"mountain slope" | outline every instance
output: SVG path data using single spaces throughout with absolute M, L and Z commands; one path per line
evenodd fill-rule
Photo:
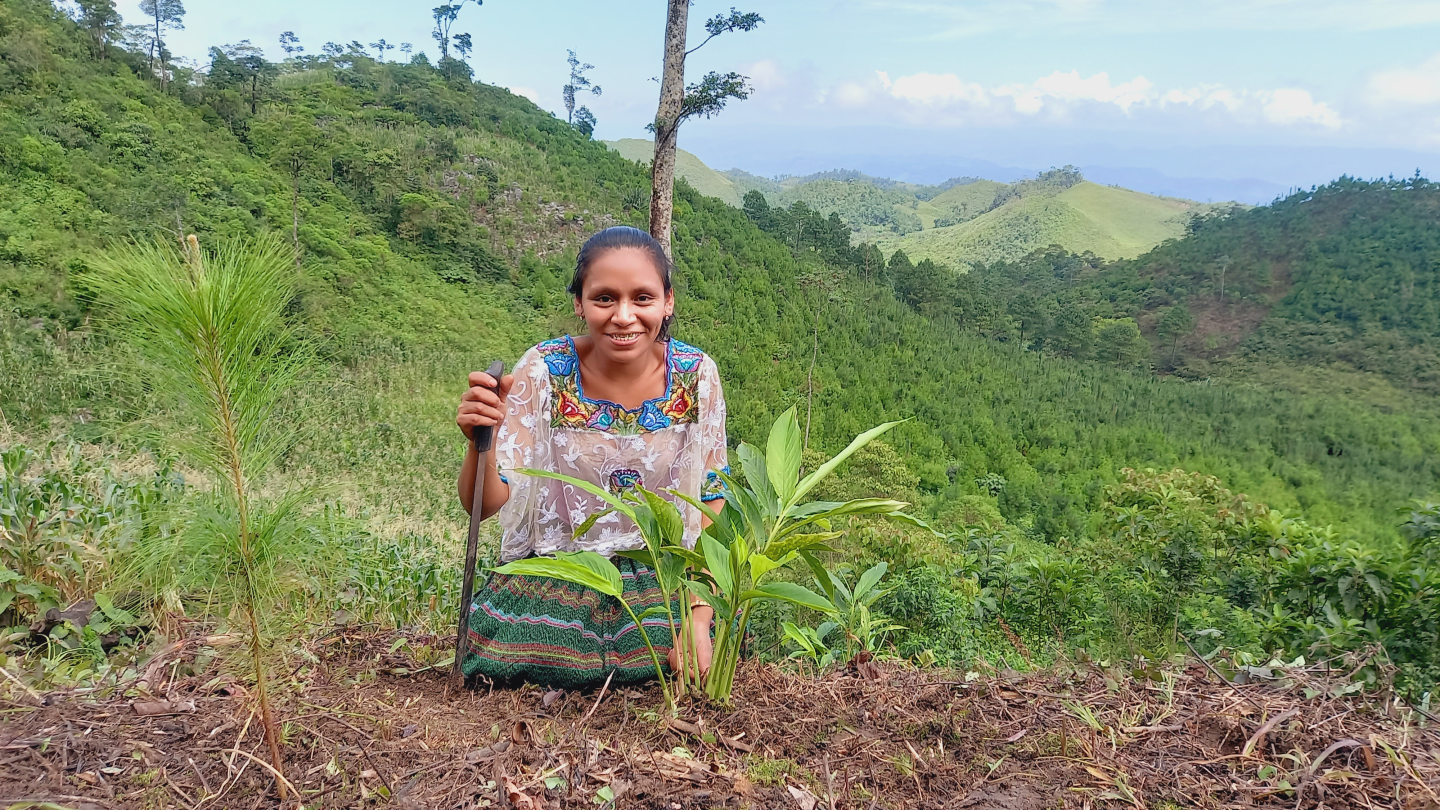
M 732 206 L 740 207 L 743 194 L 727 176 L 710 168 L 693 154 L 682 149 L 677 151 L 676 175 L 683 178 L 702 194 L 715 197 Z M 629 160 L 633 160 L 648 166 L 653 158 L 654 150 L 653 142 L 645 139 L 623 139 L 616 141 L 604 141 L 605 145 Z
M 1181 237 L 1189 215 L 1209 210 L 1212 206 L 1159 197 L 1082 181 L 1057 193 L 1035 193 L 1017 197 L 976 217 L 951 225 L 878 242 L 884 250 L 902 249 L 913 259 L 931 259 L 955 266 L 1019 258 L 1032 251 L 1054 244 L 1076 253 L 1091 253 L 1107 259 L 1134 258 L 1168 239 Z M 945 193 L 961 206 L 984 198 L 982 189 L 976 189 L 966 198 L 963 185 Z M 934 202 L 948 202 L 944 194 Z

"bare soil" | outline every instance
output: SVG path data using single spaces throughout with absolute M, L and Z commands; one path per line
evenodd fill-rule
M 998 808 L 1005 810 L 1068 808 L 1440 808 L 1440 734 L 1398 718 L 1415 716 L 1366 700 L 1328 698 L 1334 687 L 1320 672 L 1288 672 L 1274 681 L 1231 686 L 1199 664 L 1165 675 L 1147 667 L 1138 677 L 1078 664 L 1036 674 L 993 673 L 967 681 L 963 674 L 869 663 L 815 680 L 768 665 L 747 663 L 737 679 L 734 706 L 723 709 L 689 697 L 673 723 L 664 720 L 657 686 L 554 693 L 537 687 L 447 690 L 445 675 L 388 652 L 395 635 L 345 631 L 310 646 L 320 663 L 301 667 L 278 690 L 279 715 L 285 727 L 285 775 L 307 808 L 393 806 L 404 808 L 715 808 Z M 0 800 L 9 806 L 46 802 L 69 808 L 259 808 L 284 806 L 270 771 L 260 726 L 245 690 L 233 679 L 208 670 L 139 689 L 56 692 L 37 699 L 18 690 L 0 704 Z M 182 672 L 191 644 L 160 670 Z

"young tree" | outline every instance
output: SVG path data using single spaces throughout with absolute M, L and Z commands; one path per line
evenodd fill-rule
M 742 13 L 732 8 L 729 15 L 720 14 L 704 23 L 708 36 L 697 46 L 686 51 L 689 6 L 692 0 L 668 0 L 663 71 L 656 117 L 650 128 L 654 135 L 655 152 L 652 162 L 652 197 L 650 217 L 650 232 L 661 244 L 668 256 L 671 251 L 670 233 L 673 214 L 674 177 L 678 129 L 685 120 L 698 116 L 709 118 L 719 113 L 730 99 L 747 99 L 750 92 L 747 78 L 733 71 L 726 74 L 711 71 L 699 82 L 687 87 L 683 76 L 687 57 L 721 34 L 738 31 L 751 32 L 764 21 L 758 13 Z
M 377 52 L 377 61 L 383 62 L 386 61 L 386 51 L 395 49 L 395 46 L 390 44 L 383 38 L 375 42 L 370 43 L 370 47 L 375 48 Z
M 297 283 L 286 245 L 273 237 L 227 243 L 205 256 L 193 234 L 181 254 L 167 245 L 117 246 L 95 258 L 85 281 L 96 297 L 97 309 L 140 364 L 152 395 L 164 402 L 175 427 L 161 437 L 208 477 L 211 485 L 174 534 L 145 535 L 136 546 L 132 577 L 229 608 L 243 636 L 265 738 L 283 802 L 286 798 L 280 730 L 270 706 L 267 640 L 288 601 L 323 574 L 300 512 L 308 493 L 278 487 L 269 475 L 299 434 L 282 407 L 314 367 L 314 352 L 287 322 L 286 313 Z
M 1177 303 L 1168 310 L 1158 324 L 1157 331 L 1162 340 L 1169 340 L 1172 344 L 1172 353 L 1169 364 L 1173 367 L 1178 351 L 1178 340 L 1187 335 L 1194 329 L 1195 323 L 1194 318 L 1183 303 Z
M 78 10 L 77 23 L 90 34 L 92 53 L 97 60 L 104 61 L 110 44 L 122 34 L 122 19 L 112 0 L 76 0 Z
M 562 87 L 562 93 L 567 113 L 567 122 L 583 131 L 588 136 L 594 129 L 595 119 L 592 113 L 584 106 L 578 107 L 578 114 L 586 126 L 576 124 L 577 109 L 576 104 L 578 92 L 588 92 L 596 96 L 602 95 L 602 87 L 592 84 L 583 73 L 595 67 L 589 63 L 582 64 L 573 50 L 568 50 L 567 62 L 570 67 L 569 82 Z
M 163 34 L 164 30 L 184 30 L 183 19 L 186 12 L 181 0 L 140 0 L 139 10 L 153 21 L 153 43 L 150 53 L 150 70 L 154 74 L 156 59 L 160 64 L 159 75 L 162 91 L 167 83 L 167 69 L 165 61 L 166 52 L 164 47 Z

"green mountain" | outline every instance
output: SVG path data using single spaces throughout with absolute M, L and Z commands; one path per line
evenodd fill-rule
M 841 544 L 846 559 L 894 561 L 898 591 L 879 608 L 907 623 L 895 642 L 906 656 L 928 649 L 949 663 L 998 648 L 997 615 L 1039 650 L 1078 645 L 1119 656 L 1156 655 L 1180 633 L 1224 627 L 1227 644 L 1255 653 L 1361 649 L 1374 635 L 1328 633 L 1332 614 L 1390 639 L 1413 638 L 1418 651 L 1391 649 L 1400 664 L 1431 667 L 1432 619 L 1397 613 L 1435 603 L 1419 596 L 1355 602 L 1344 590 L 1369 575 L 1403 596 L 1428 588 L 1397 528 L 1397 512 L 1440 490 L 1440 421 L 1427 407 L 1388 408 L 1331 393 L 1154 376 L 1138 329 L 1160 313 L 1147 296 L 1171 281 L 1196 297 L 1222 245 L 1234 261 L 1291 285 L 1269 312 L 1344 329 L 1402 316 L 1417 341 L 1429 323 L 1381 294 L 1433 301 L 1428 192 L 1407 203 L 1402 189 L 1312 216 L 1305 201 L 1203 221 L 1188 238 L 1120 266 L 1057 252 L 1051 265 L 997 262 L 966 275 L 855 243 L 847 223 L 807 205 L 771 206 L 760 193 L 736 208 L 680 182 L 675 213 L 677 336 L 710 352 L 723 372 L 731 440 L 761 444 L 774 417 L 798 406 L 810 452 L 836 453 L 858 432 L 890 419 L 907 420 L 846 470 L 838 486 L 911 500 L 914 511 L 955 536 L 856 524 Z M 333 486 L 339 505 L 377 535 L 447 553 L 462 524 L 453 487 L 460 442 L 452 418 L 466 372 L 576 326 L 565 289 L 579 243 L 601 226 L 643 223 L 644 169 L 506 90 L 472 82 L 463 62 L 378 62 L 358 50 L 263 64 L 217 49 L 203 78 L 182 67 L 162 90 L 139 55 L 104 42 L 43 0 L 11 0 L 0 6 L 0 394 L 5 441 L 85 440 L 132 454 L 143 440 L 111 430 L 141 418 L 164 421 L 145 381 L 93 326 L 81 279 L 93 254 L 114 240 L 198 234 L 203 245 L 244 233 L 278 232 L 296 244 L 303 285 L 290 314 L 330 361 L 324 378 L 300 389 L 293 417 L 306 437 L 285 458 L 287 474 Z M 1190 498 L 1151 522 L 1117 529 L 1140 468 L 1197 472 L 1211 499 L 1226 486 L 1298 518 L 1251 524 L 1165 523 L 1198 509 Z M 1124 216 L 1104 226 L 1117 242 L 1150 233 Z M 890 190 L 932 206 L 951 189 Z M 1365 263 L 1374 241 L 1414 248 Z M 1049 197 L 1083 203 L 1089 190 L 1074 184 Z M 777 613 L 756 629 L 779 646 Z M 1304 545 L 1303 567 L 1276 562 Z M 1050 193 L 1020 187 L 1018 201 Z M 1282 248 L 1307 260 L 1281 264 Z M 1256 245 L 1228 247 L 1238 234 Z
M 983 207 L 984 213 L 948 225 L 878 241 L 887 250 L 902 249 L 913 258 L 929 258 L 961 267 L 979 262 L 1015 259 L 1050 245 L 1059 245 L 1075 253 L 1091 253 L 1107 259 L 1133 258 L 1170 239 L 1183 237 L 1189 217 L 1216 209 L 1216 205 L 1153 196 L 1134 191 L 1082 181 L 1063 189 L 1022 193 L 999 202 L 1011 187 L 1001 187 L 988 204 L 984 199 L 988 188 L 955 187 L 931 204 L 955 201 L 950 210 L 956 220 Z
M 677 151 L 676 175 L 682 177 L 702 194 L 717 198 L 730 205 L 740 207 L 743 194 L 726 175 L 711 169 L 693 154 L 682 149 Z M 654 146 L 652 141 L 643 139 L 623 139 L 616 141 L 605 141 L 605 145 L 617 152 L 625 158 L 648 166 L 653 158 Z

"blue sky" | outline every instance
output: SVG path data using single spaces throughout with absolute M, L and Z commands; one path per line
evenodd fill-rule
M 958 173 L 1004 175 L 1074 162 L 1098 179 L 1169 193 L 1266 198 L 1285 188 L 1322 182 L 1338 174 L 1440 173 L 1440 0 L 966 0 L 761 0 L 741 6 L 767 18 L 757 32 L 720 37 L 690 58 L 689 75 L 734 68 L 751 77 L 757 92 L 715 120 L 687 124 L 680 143 L 719 169 L 735 166 L 762 174 L 807 172 L 842 166 L 930 182 Z M 467 3 L 454 30 L 472 32 L 477 46 L 470 60 L 479 79 L 511 88 L 558 112 L 568 47 L 597 67 L 589 74 L 605 93 L 585 101 L 599 118 L 598 138 L 642 137 L 657 96 L 664 14 L 662 0 L 596 2 L 487 0 L 481 8 Z M 173 51 L 203 62 L 207 46 L 249 39 L 277 58 L 279 32 L 292 29 L 311 53 L 327 41 L 407 42 L 434 55 L 429 3 L 323 0 L 190 0 L 185 30 L 171 36 Z M 700 0 L 692 9 L 692 43 L 706 17 L 729 9 L 729 3 Z M 139 21 L 138 0 L 120 0 L 127 21 Z

